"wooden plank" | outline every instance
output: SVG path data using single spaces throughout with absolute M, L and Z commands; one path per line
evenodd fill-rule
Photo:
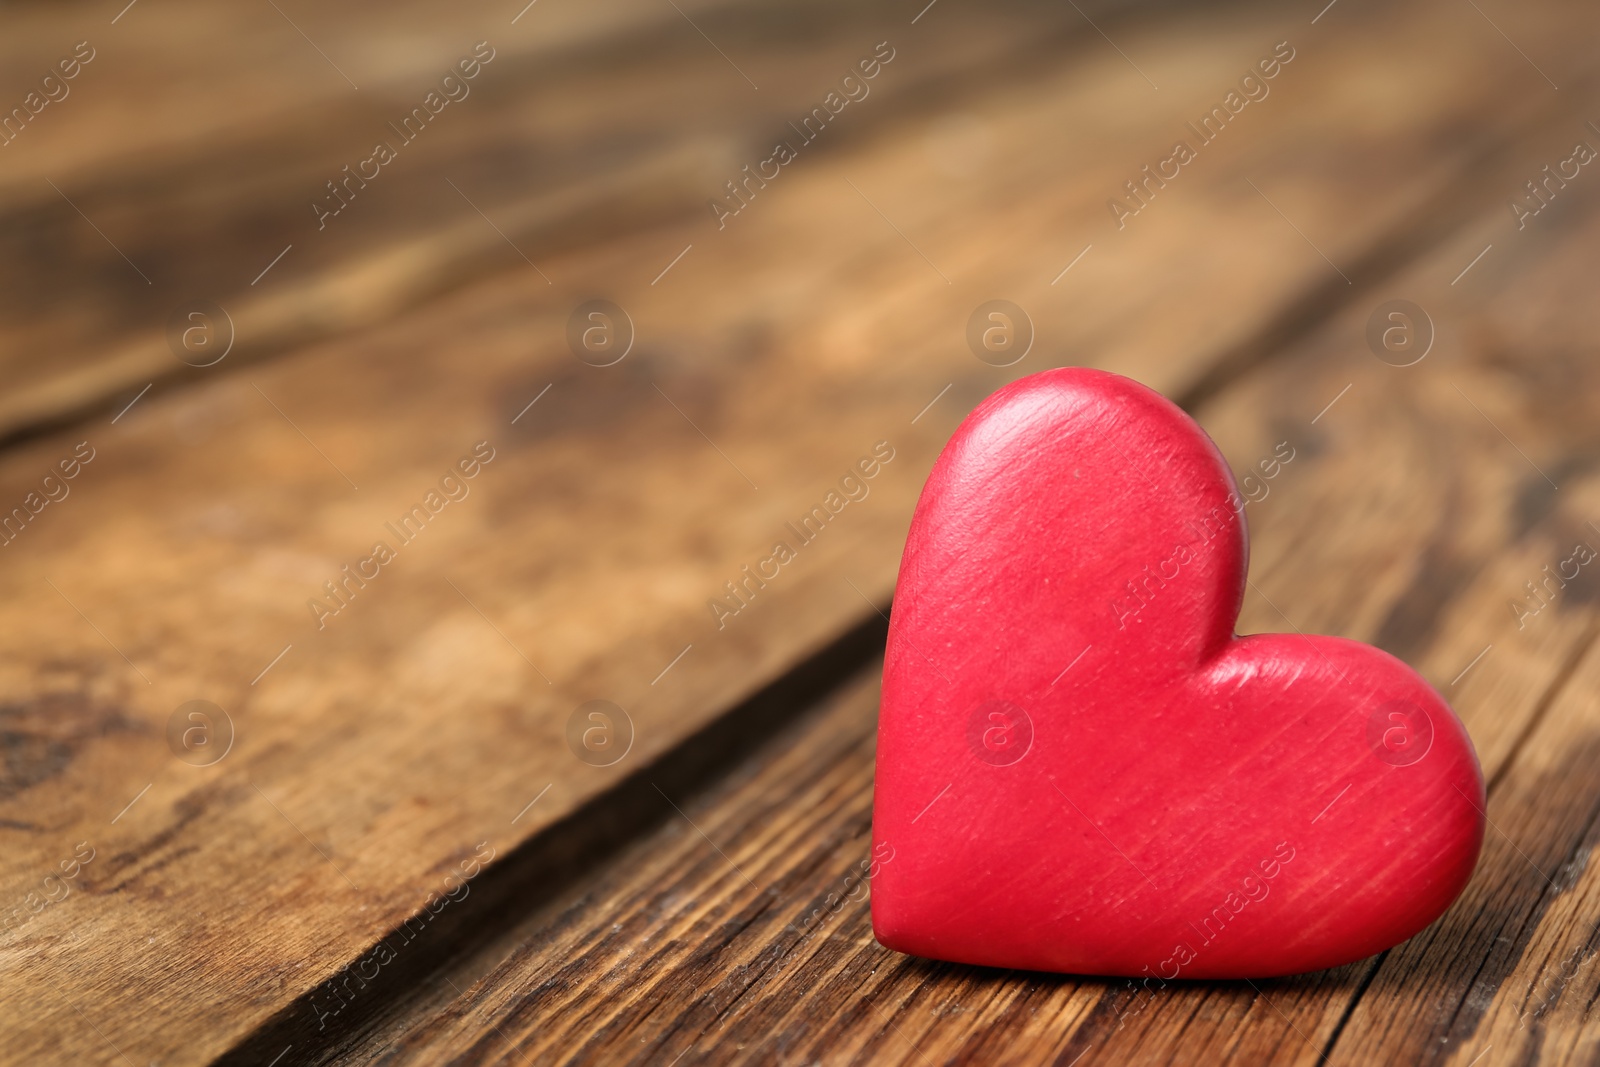
M 712 220 L 705 203 L 778 136 L 883 34 L 905 43 L 905 59 L 809 155 L 955 111 L 908 141 L 938 177 L 918 200 L 944 203 L 952 193 L 1006 231 L 1084 231 L 1083 243 L 1040 248 L 1025 285 L 1055 274 L 1107 224 L 1106 199 L 1158 151 L 1282 33 L 1303 41 L 1303 27 L 1269 26 L 1258 14 L 1208 15 L 1182 31 L 1148 30 L 1139 43 L 1172 71 L 1165 95 L 1152 91 L 1073 11 L 1049 13 L 1035 5 L 992 8 L 984 19 L 940 16 L 909 30 L 860 5 L 779 9 L 735 5 L 694 12 L 721 38 L 734 40 L 765 86 L 751 93 L 682 18 L 654 24 L 651 6 L 626 5 L 600 16 L 557 15 L 532 38 L 430 14 L 394 49 L 374 52 L 355 94 L 276 13 L 211 8 L 134 9 L 57 114 L 48 109 L 14 146 L 19 165 L 0 187 L 0 263 L 23 264 L 0 290 L 9 332 L 0 438 L 117 408 L 152 379 L 186 383 L 202 378 L 176 359 L 166 329 L 170 314 L 202 298 L 225 308 L 235 345 L 213 374 L 362 327 L 496 273 L 526 270 L 575 245 L 681 219 Z M 1511 118 L 1529 102 L 1511 93 L 1523 72 L 1460 87 L 1449 46 L 1406 76 L 1420 128 L 1372 128 L 1360 102 L 1337 94 L 1264 106 L 1228 133 L 1229 175 L 1202 177 L 1212 188 L 1199 204 L 1178 191 L 1100 253 L 1101 298 L 1132 315 L 1180 278 L 1149 279 L 1153 250 L 1171 253 L 1160 230 L 1203 232 L 1218 210 L 1233 212 L 1254 152 L 1307 122 L 1333 125 L 1360 141 L 1295 144 L 1294 159 L 1252 174 L 1292 211 L 1328 210 L 1342 198 L 1364 197 L 1349 246 L 1320 234 L 1322 243 L 1341 252 L 1407 214 L 1425 222 L 1452 214 L 1433 200 L 1441 177 L 1469 160 L 1432 150 L 1434 133 L 1480 117 Z M 324 230 L 309 206 L 460 57 L 435 43 L 450 33 L 466 43 L 486 34 L 497 54 L 459 107 L 450 106 L 419 151 L 407 151 Z M 251 43 L 245 57 L 208 57 L 192 72 L 209 90 L 142 77 L 146 68 L 185 67 L 171 53 L 199 21 L 218 36 Z M 1176 348 L 1229 340 L 1227 308 L 1217 308 L 1139 359 L 1153 369 Z M 1308 253 L 1263 200 L 1250 227 L 1300 261 Z M 1400 53 L 1414 32 L 1406 17 L 1367 16 L 1368 30 Z M 40 57 L 72 27 L 51 21 L 19 38 Z M 1216 249 L 1187 248 L 1164 269 L 1206 270 Z M 351 12 L 326 24 L 327 40 L 348 39 L 371 14 Z M 172 144 L 173 93 L 181 93 L 189 141 Z M 1106 83 L 1121 89 L 1114 125 L 1099 117 Z M 1311 259 L 1295 280 L 1342 281 Z M 559 270 L 555 282 L 569 304 L 586 297 Z M 1114 347 L 1118 339 L 1072 333 L 1062 340 Z M 993 189 L 964 181 L 969 166 L 988 170 Z M 1073 129 L 1073 137 L 1041 145 L 1037 130 Z M 1290 66 L 1274 92 L 1301 98 Z M 1441 26 L 1462 48 L 1478 27 Z M 1014 99 L 1042 78 L 1047 101 Z M 310 56 L 320 78 L 289 77 Z M 1043 183 L 1055 184 L 1047 205 L 1035 206 Z M 50 362 L 23 355 L 47 345 Z M 1313 64 L 1326 37 L 1308 43 Z
M 222 371 L 370 324 L 494 274 L 530 271 L 529 285 L 559 285 L 564 301 L 572 279 L 543 273 L 551 258 L 573 247 L 665 223 L 712 219 L 706 202 L 790 121 L 804 115 L 877 41 L 878 13 L 858 5 L 688 4 L 685 11 L 629 0 L 612 8 L 530 12 L 522 27 L 425 10 L 351 71 L 364 87 L 356 94 L 278 13 L 191 4 L 134 14 L 81 74 L 83 91 L 44 113 L 13 145 L 20 165 L 0 182 L 0 261 L 19 267 L 0 292 L 14 357 L 0 364 L 12 387 L 0 402 L 0 438 L 98 411 L 153 379 L 197 380 L 171 347 L 168 314 L 204 299 L 226 310 L 206 325 L 234 342 Z M 838 142 L 919 109 L 933 85 L 1005 77 L 1019 47 L 1039 57 L 1085 48 L 1091 33 L 1079 16 L 1012 7 L 981 21 L 921 31 L 923 55 L 915 76 L 874 79 L 865 129 L 829 135 Z M 492 57 L 412 147 L 395 127 L 481 39 Z M 191 39 L 197 21 L 211 37 L 244 42 L 244 55 L 210 56 L 176 84 L 143 76 L 146 68 L 184 67 L 172 50 Z M 317 37 L 333 45 L 367 36 L 366 22 L 396 22 L 393 11 L 354 9 L 319 22 Z M 375 178 L 327 191 L 381 139 L 398 154 Z M 730 45 L 765 84 L 757 93 L 706 44 L 690 15 Z M 31 28 L 29 46 L 42 56 L 51 39 L 80 31 L 59 18 Z M 46 364 L 24 354 L 47 343 L 56 356 Z M 173 144 L 174 112 L 184 115 L 186 138 Z M 348 208 L 321 219 L 312 206 L 336 207 L 350 196 Z M 302 76 L 307 56 L 322 77 Z
M 1593 648 L 1563 686 L 1501 783 L 1488 815 L 1494 820 L 1491 843 L 1509 875 L 1497 893 L 1480 895 L 1483 912 L 1475 923 L 1460 923 L 1459 942 L 1472 945 L 1512 943 L 1483 973 L 1457 985 L 1471 991 L 1449 1022 L 1449 1038 L 1459 1051 L 1453 1062 L 1467 1062 L 1467 1050 L 1496 1049 L 1496 1055 L 1531 1062 L 1558 1064 L 1592 1063 L 1600 1046 L 1600 1029 L 1591 1010 L 1596 996 L 1596 871 L 1588 861 L 1596 834 L 1595 738 L 1600 735 L 1596 698 L 1597 658 Z M 1363 1004 L 1350 1023 L 1351 1057 L 1375 1046 L 1404 1050 L 1416 1042 L 1408 1035 L 1386 1033 Z M 1433 964 L 1444 953 L 1439 948 L 1428 954 L 1396 959 L 1393 974 L 1381 974 L 1373 988 L 1375 1005 L 1390 998 L 1393 983 L 1409 980 L 1419 967 Z M 1513 876 L 1521 864 L 1523 878 Z
M 1455 703 L 1477 742 L 1491 787 L 1491 829 L 1482 865 L 1466 895 L 1430 930 L 1383 957 L 1320 974 L 1270 982 L 1186 984 L 1144 992 L 1121 983 L 983 972 L 902 958 L 872 943 L 865 899 L 846 878 L 869 856 L 871 686 L 858 682 L 840 706 L 781 741 L 729 785 L 682 809 L 684 818 L 597 875 L 565 909 L 516 928 L 506 960 L 474 986 L 467 961 L 370 1035 L 359 1051 L 381 1062 L 721 1062 L 734 1059 L 896 1063 L 1093 1062 L 1489 1062 L 1485 1056 L 1588 1063 L 1600 1038 L 1590 1007 L 1600 982 L 1593 964 L 1600 905 L 1590 858 L 1600 805 L 1595 759 L 1600 626 L 1593 574 L 1585 572 L 1535 613 L 1509 608 L 1545 565 L 1572 558 L 1579 541 L 1600 550 L 1599 445 L 1587 405 L 1600 391 L 1587 286 L 1600 227 L 1600 191 L 1574 185 L 1536 226 L 1518 232 L 1496 213 L 1464 231 L 1398 282 L 1434 315 L 1439 347 L 1413 368 L 1376 361 L 1362 339 L 1371 306 L 1354 305 L 1302 345 L 1219 394 L 1199 414 L 1243 473 L 1285 439 L 1297 454 L 1249 509 L 1255 551 L 1242 631 L 1295 628 L 1371 639 L 1417 664 Z M 1501 253 L 1465 279 L 1458 274 L 1488 242 Z M 805 918 L 820 906 L 827 921 L 807 934 Z
M 167 313 L 200 297 L 219 303 L 231 316 L 234 365 L 377 320 L 521 260 L 447 180 L 493 213 L 500 227 L 542 259 L 575 241 L 683 215 L 696 204 L 692 192 L 715 182 L 728 134 L 691 128 L 705 93 L 726 91 L 728 72 L 703 62 L 704 40 L 670 8 L 626 0 L 622 4 L 538 10 L 519 26 L 446 12 L 343 9 L 305 23 L 337 54 L 352 52 L 377 20 L 390 27 L 388 39 L 344 62 L 365 87 L 358 94 L 283 13 L 192 3 L 131 12 L 83 73 L 80 91 L 40 117 L 7 152 L 19 164 L 1 190 L 8 242 L 0 261 L 29 265 L 5 288 L 14 357 L 4 368 L 13 386 L 0 410 L 0 433 L 15 433 L 78 414 L 157 377 L 193 378 L 169 348 Z M 494 56 L 414 149 L 391 130 L 480 39 Z M 311 210 L 346 166 L 368 157 L 380 138 L 403 154 L 375 180 L 346 188 L 363 201 L 327 226 Z M 37 51 L 80 27 L 57 16 L 17 38 Z M 629 72 L 678 87 L 640 99 L 613 88 Z M 226 53 L 203 50 L 191 64 L 193 36 L 235 42 Z M 549 103 L 568 94 L 602 104 L 585 115 Z M 24 350 L 48 342 L 60 355 L 48 364 L 22 358 Z M 734 97 L 735 127 L 768 113 Z M 147 76 L 148 68 L 183 70 L 176 82 Z M 781 81 L 767 92 L 775 105 L 787 100 Z M 720 6 L 699 3 L 687 11 L 702 18 Z
M 497 277 L 350 342 L 308 348 L 277 365 L 143 402 L 118 422 L 32 441 L 0 463 L 0 489 L 17 501 L 82 438 L 99 448 L 68 497 L 22 533 L 3 578 L 14 645 L 3 663 L 23 750 L 50 755 L 5 801 L 6 885 L 27 914 L 8 931 L 0 989 L 30 1010 L 2 1021 L 7 1057 L 208 1059 L 274 1018 L 319 1023 L 314 993 L 403 925 L 486 840 L 500 855 L 568 815 L 856 621 L 868 599 L 886 593 L 910 501 L 945 432 L 972 401 L 1036 361 L 1000 373 L 972 361 L 960 341 L 969 307 L 999 288 L 1038 308 L 1039 330 L 1067 352 L 1100 338 L 1101 362 L 1179 388 L 1323 283 L 1320 259 L 1282 270 L 1282 219 L 1253 205 L 1238 212 L 1238 177 L 1300 176 L 1304 155 L 1270 155 L 1271 137 L 1307 113 L 1341 115 L 1342 82 L 1308 80 L 1299 111 L 1247 129 L 1161 227 L 1129 232 L 1056 306 L 1049 283 L 1067 257 L 1047 249 L 1001 264 L 994 236 L 1095 217 L 1126 162 L 1088 164 L 1065 190 L 1048 173 L 1077 147 L 1038 146 L 1010 134 L 1092 116 L 1105 86 L 1136 82 L 1110 57 L 962 99 L 991 125 L 992 161 L 980 183 L 929 176 L 926 130 L 889 109 L 875 137 L 808 160 L 703 258 L 686 259 L 658 288 L 647 277 L 707 231 L 707 222 L 574 251 L 552 261 L 577 293 L 628 288 L 640 348 L 605 376 L 573 363 L 561 343 L 571 303 L 529 296 L 522 276 Z M 1348 141 L 1413 163 L 1409 181 L 1341 173 L 1329 188 L 1302 174 L 1295 195 L 1369 193 L 1361 218 L 1341 217 L 1335 257 L 1389 240 L 1393 217 L 1450 175 L 1428 143 L 1477 107 L 1498 137 L 1527 122 L 1488 76 L 1459 98 L 1443 91 L 1481 41 L 1443 25 L 1431 52 L 1392 87 L 1400 97 L 1428 87 L 1439 106 L 1377 132 L 1359 126 Z M 723 631 L 705 606 L 880 438 L 897 450 L 863 501 Z M 480 439 L 497 449 L 470 491 L 320 630 L 305 606 Z M 1148 40 L 1177 56 L 1198 36 L 1221 57 L 1187 70 L 1168 119 L 1208 101 L 1277 36 L 1250 14 L 1160 27 Z M 580 764 L 563 737 L 575 706 L 599 696 L 627 707 L 637 731 L 628 761 L 606 771 Z M 222 703 L 239 727 L 233 752 L 208 770 L 182 764 L 165 748 L 168 719 L 192 698 Z M 33 912 L 26 895 L 85 840 L 97 850 L 66 899 Z M 1386 62 L 1360 31 L 1329 33 L 1323 63 Z M 1200 292 L 1184 272 L 1131 282 L 1153 261 L 1236 267 Z M 1217 248 L 1213 215 L 1230 204 L 1229 232 L 1262 251 L 1247 263 Z M 950 284 L 881 223 L 879 208 L 949 270 Z M 952 391 L 912 428 L 911 419 L 949 383 Z M 1368 286 L 1396 263 L 1391 257 L 1358 277 Z M 957 16 L 943 39 L 979 32 Z
M 870 851 L 871 782 L 877 688 L 876 666 L 754 754 L 748 766 L 697 798 L 658 796 L 655 803 L 667 816 L 662 829 L 630 848 L 533 930 L 483 986 L 408 1032 L 391 1026 L 374 1031 L 364 1048 L 339 1050 L 351 1062 L 437 1062 L 451 1055 L 464 1063 L 501 1061 L 662 1062 L 716 1059 L 753 1035 L 739 1012 L 779 982 L 823 988 L 864 978 L 863 952 L 887 963 L 864 923 L 858 864 Z M 804 1058 L 821 1031 L 837 1031 L 828 1015 L 810 1015 L 804 1044 L 791 1032 L 774 1045 L 762 1042 L 762 1055 Z M 437 1007 L 449 1004 L 463 976 L 449 971 L 426 992 Z M 850 1045 L 830 1045 L 830 1058 L 847 1059 Z

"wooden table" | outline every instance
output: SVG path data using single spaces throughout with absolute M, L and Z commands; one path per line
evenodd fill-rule
M 1588 861 L 1600 830 L 1600 578 L 1547 579 L 1600 537 L 1599 180 L 1594 9 L 1571 0 L 1307 6 L 691 0 L 342 6 L 115 2 L 10 7 L 0 41 L 10 122 L 0 154 L 1 504 L 11 510 L 1 557 L 0 1059 L 23 1064 L 588 1063 L 1593 1063 L 1600 1055 L 1600 877 Z M 1241 631 L 1304 630 L 1369 640 L 1412 663 L 1448 697 L 1473 734 L 1489 784 L 1489 836 L 1473 883 L 1443 918 L 1407 944 L 1336 971 L 1254 983 L 1180 983 L 1152 995 L 1121 981 L 982 971 L 897 956 L 872 941 L 866 901 L 877 677 L 899 546 L 925 472 L 964 413 L 1007 380 L 1065 363 L 1108 367 L 1164 390 L 1204 423 L 1241 475 L 1282 446 L 1295 458 L 1249 491 L 1253 560 Z M 727 588 L 878 441 L 894 459 L 776 578 L 733 601 Z M 968 347 L 968 318 L 992 298 L 1022 307 L 1033 343 L 1019 363 Z

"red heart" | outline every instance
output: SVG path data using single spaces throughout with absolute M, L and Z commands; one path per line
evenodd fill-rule
M 876 771 L 872 913 L 877 940 L 901 952 L 968 964 L 1090 974 L 1186 978 L 1265 977 L 1325 968 L 1362 958 L 1404 940 L 1438 917 L 1469 880 L 1483 840 L 1484 785 L 1471 742 L 1449 706 L 1416 672 L 1382 651 L 1350 640 L 1299 634 L 1234 635 L 1248 570 L 1243 504 L 1223 456 L 1199 426 L 1171 402 L 1129 378 L 1069 367 L 1033 375 L 1000 390 L 968 416 L 937 461 L 914 514 L 899 576 L 886 654 Z

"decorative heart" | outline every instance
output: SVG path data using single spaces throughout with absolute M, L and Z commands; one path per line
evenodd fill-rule
M 1483 777 L 1466 731 L 1441 697 L 1406 664 L 1364 643 L 1300 634 L 1234 635 L 1248 572 L 1244 505 L 1223 456 L 1202 429 L 1171 401 L 1125 377 L 1069 367 L 1033 375 L 998 391 L 965 419 L 933 469 L 914 514 L 899 576 L 884 668 L 874 811 L 873 927 L 879 942 L 898 951 L 954 962 L 1009 968 L 1154 978 L 1268 977 L 1342 965 L 1401 942 L 1437 918 L 1467 883 L 1481 847 L 1485 817 Z

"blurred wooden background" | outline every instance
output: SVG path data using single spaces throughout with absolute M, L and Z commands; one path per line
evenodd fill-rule
M 1594 9 L 1571 0 L 1170 4 L 640 0 L 363 4 L 97 2 L 7 4 L 0 36 L 0 508 L 11 516 L 1 545 L 0 1060 L 19 1063 L 1161 1063 L 1594 1063 L 1600 877 L 1589 869 L 1600 802 L 1596 576 L 1546 582 L 1583 544 L 1600 549 L 1600 388 L 1594 286 L 1600 179 L 1576 148 L 1600 149 Z M 1372 641 L 1414 664 L 1451 700 L 1472 733 L 1490 783 L 1490 838 L 1473 885 L 1442 920 L 1404 946 L 1341 970 L 1268 982 L 1189 984 L 1142 996 L 1122 982 L 979 971 L 899 957 L 872 942 L 859 864 L 868 858 L 876 668 L 903 532 L 926 470 L 966 411 L 1009 379 L 1064 363 L 1108 367 L 1164 390 L 1200 418 L 1242 475 L 1286 441 L 1297 458 L 1251 491 L 1252 583 L 1240 629 L 1321 631 Z M 733 617 L 707 607 L 878 441 L 894 456 L 850 506 Z M 1021 358 L 969 348 L 968 318 L 994 298 L 1017 304 Z M 782 141 L 799 147 L 731 218 L 709 207 Z M 593 699 L 619 707 L 599 756 L 580 743 Z M 1129 192 L 1182 138 L 1198 148 L 1176 177 Z M 1225 98 L 1275 53 L 1278 71 L 1236 113 Z M 382 140 L 395 157 L 316 210 Z M 1204 146 L 1188 129 L 1221 105 L 1227 126 Z M 1410 301 L 1400 342 L 1380 341 L 1393 300 Z M 628 353 L 572 343 L 598 321 Z M 427 526 L 408 541 L 390 530 L 419 505 Z M 394 129 L 420 106 L 429 120 L 413 141 Z M 803 145 L 799 125 L 820 106 L 830 121 Z M 572 322 L 595 299 L 626 313 Z

